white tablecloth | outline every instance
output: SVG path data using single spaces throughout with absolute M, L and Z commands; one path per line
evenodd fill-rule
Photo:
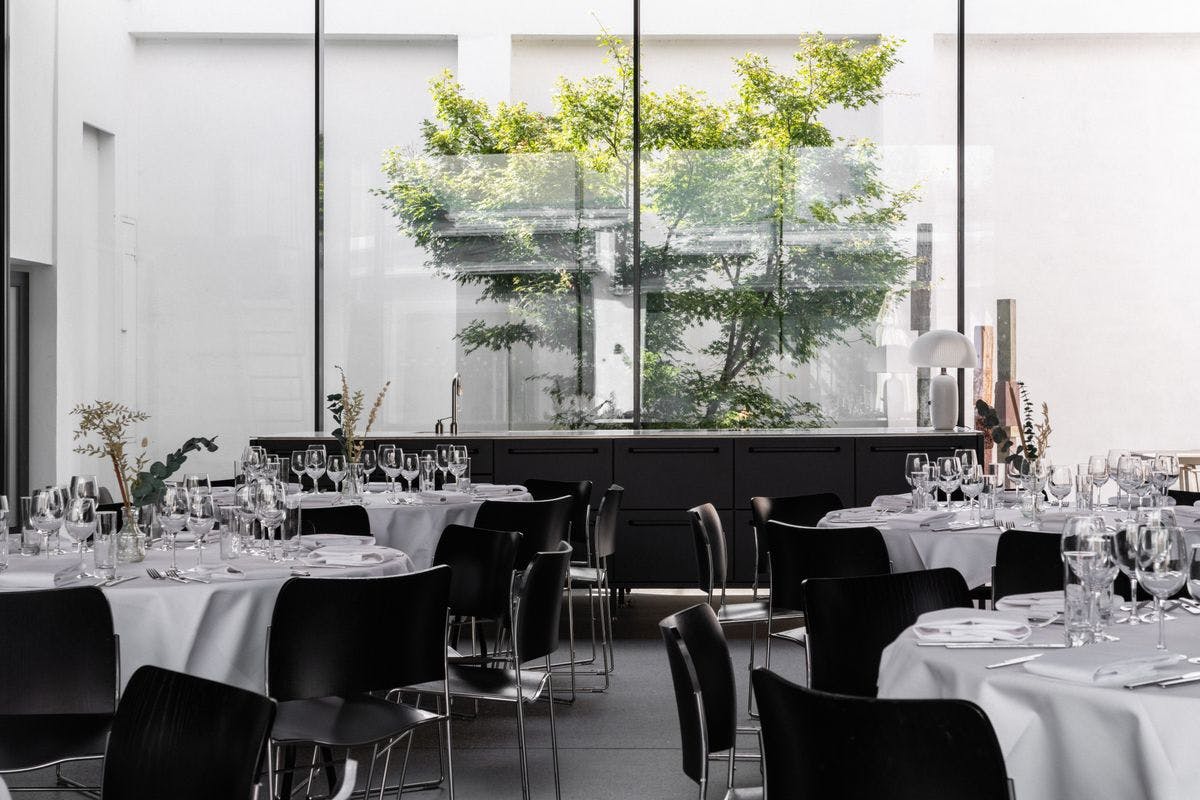
M 1095 800 L 1099 798 L 1137 798 L 1141 800 L 1193 800 L 1200 797 L 1200 763 L 1196 744 L 1200 739 L 1200 683 L 1166 689 L 1153 686 L 1135 690 L 1076 684 L 1033 675 L 1019 665 L 988 670 L 984 666 L 1031 652 L 1019 650 L 955 650 L 917 646 L 910 628 L 882 653 L 878 696 L 894 698 L 959 698 L 974 701 L 986 711 L 994 727 L 1019 799 L 1024 800 Z M 1166 624 L 1168 649 L 1191 656 L 1200 655 L 1200 618 L 1182 614 Z M 1157 633 L 1155 625 L 1115 626 L 1110 631 L 1152 655 Z M 1035 630 L 1031 641 L 1062 641 L 1063 627 L 1053 626 Z M 1200 667 L 1184 663 L 1176 671 L 1196 670 Z
M 151 664 L 262 692 L 264 687 L 266 635 L 277 594 L 291 571 L 287 565 L 272 564 L 264 559 L 244 557 L 230 562 L 247 573 L 242 577 L 217 573 L 210 584 L 152 580 L 146 574 L 146 567 L 165 569 L 170 566 L 170 553 L 153 550 L 141 564 L 120 565 L 118 575 L 138 575 L 138 579 L 103 589 L 112 609 L 115 629 L 120 638 L 122 680 L 126 681 L 140 665 Z M 4 581 L 4 590 L 18 589 L 22 573 L 35 575 L 55 572 L 78 561 L 78 556 L 30 557 L 12 556 Z M 402 552 L 394 559 L 371 567 L 311 570 L 311 574 L 322 577 L 353 577 L 394 575 L 414 571 L 412 561 Z M 196 552 L 182 549 L 176 554 L 180 568 L 194 564 Z M 214 546 L 205 549 L 205 565 L 223 568 Z
M 365 506 L 370 519 L 371 531 L 378 544 L 401 550 L 411 558 L 416 569 L 424 569 L 431 565 L 435 548 L 444 528 L 451 524 L 472 525 L 483 500 L 526 501 L 532 500 L 532 496 L 526 492 L 512 492 L 500 496 L 479 498 L 466 503 L 419 503 L 394 505 L 386 501 L 382 494 L 370 494 L 365 499 Z M 327 499 L 305 497 L 301 508 L 330 505 Z
M 833 512 L 818 523 L 818 527 L 842 527 L 851 524 L 875 527 L 881 532 L 893 563 L 893 572 L 899 572 L 948 567 L 958 569 L 970 587 L 980 586 L 990 581 L 1001 530 L 996 527 L 961 530 L 940 531 L 920 525 L 924 515 L 896 512 L 867 516 L 864 509 L 850 509 L 850 515 Z M 1020 529 L 1031 529 L 1031 523 L 1015 508 L 999 508 L 997 512 L 997 522 L 1013 523 Z M 1040 529 L 1055 535 L 1061 534 L 1063 516 L 1061 512 L 1048 513 Z M 1179 523 L 1185 527 L 1196 525 L 1199 510 L 1189 507 L 1176 508 Z M 1129 516 L 1129 511 L 1104 508 L 1098 510 L 1110 524 Z M 970 513 L 959 509 L 953 521 L 966 523 L 971 519 Z

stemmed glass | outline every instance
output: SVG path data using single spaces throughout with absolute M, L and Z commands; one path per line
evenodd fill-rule
M 449 453 L 449 471 L 455 478 L 456 489 L 462 493 L 464 489 L 462 481 L 469 467 L 469 460 L 467 447 L 463 446 L 453 446 Z
M 929 464 L 929 459 L 927 453 L 908 453 L 905 458 L 904 476 L 907 481 L 914 490 L 918 488 L 915 478 L 916 473 L 924 470 Z M 916 505 L 914 496 L 914 510 L 919 510 Z
M 422 457 L 419 462 L 419 478 L 421 491 L 432 491 L 436 490 L 436 480 L 435 475 L 437 468 L 436 461 L 430 458 Z
M 94 534 L 96 525 L 96 503 L 94 499 L 86 497 L 71 499 L 65 513 L 65 526 L 78 543 L 79 567 L 77 578 L 96 577 L 86 570 L 85 563 L 86 544 L 88 537 Z
M 318 482 L 321 476 L 325 474 L 327 463 L 325 445 L 311 445 L 307 447 L 306 456 L 306 472 L 312 480 L 315 494 L 322 494 Z
M 184 478 L 184 488 L 188 491 L 189 495 L 200 494 L 212 495 L 210 476 L 206 473 L 194 473 L 192 474 L 186 474 Z
M 71 477 L 69 488 L 70 499 L 89 498 L 98 502 L 98 487 L 96 475 L 76 475 Z
M 171 554 L 171 571 L 177 571 L 176 550 L 176 543 L 178 535 L 188 522 L 189 506 L 187 490 L 176 485 L 168 485 L 157 507 L 158 518 L 163 531 L 163 538 Z
M 1160 496 L 1159 501 L 1155 504 L 1166 505 L 1167 489 L 1178 478 L 1179 468 L 1178 457 L 1171 455 L 1159 455 L 1154 458 L 1151 467 L 1151 482 L 1158 491 Z
M 198 552 L 196 565 L 187 572 L 199 573 L 206 572 L 203 566 L 203 554 L 205 539 L 213 528 L 216 522 L 216 511 L 210 494 L 196 493 L 187 496 L 187 527 L 194 535 L 196 548 Z
M 1116 639 L 1104 634 L 1104 621 L 1100 603 L 1102 596 L 1114 580 L 1119 569 L 1112 536 L 1106 529 L 1104 517 L 1097 515 L 1071 516 L 1065 523 L 1061 540 L 1062 555 L 1065 562 L 1076 575 L 1089 595 L 1088 616 L 1094 639 Z
M 1137 579 L 1144 589 L 1154 597 L 1155 611 L 1159 627 L 1157 649 L 1165 651 L 1165 614 L 1163 608 L 1164 600 L 1183 586 L 1189 570 L 1189 556 L 1181 528 L 1162 526 L 1146 526 L 1138 529 Z
M 961 479 L 961 489 L 967 501 L 969 509 L 973 509 L 973 517 L 975 525 L 982 525 L 979 508 L 976 499 L 980 494 L 983 488 L 984 478 L 982 467 L 975 465 L 964 469 Z
M 434 464 L 434 472 L 436 473 L 438 459 L 436 449 L 420 450 L 420 460 L 424 461 L 428 460 Z M 427 484 L 426 477 L 423 473 L 420 477 L 420 491 L 432 491 L 437 489 L 435 478 L 430 477 Z
M 951 509 L 951 494 L 959 487 L 961 480 L 962 467 L 958 457 L 938 457 L 937 462 L 937 472 L 936 476 L 938 484 L 945 496 L 947 510 Z
M 326 474 L 334 484 L 335 492 L 334 503 L 340 502 L 343 499 L 341 493 L 341 484 L 347 473 L 347 465 L 345 456 L 339 454 L 335 454 L 328 457 L 326 468 Z
M 263 481 L 256 486 L 254 491 L 255 503 L 254 501 L 255 516 L 266 531 L 268 559 L 272 561 L 280 560 L 274 546 L 275 537 L 274 531 L 279 528 L 286 516 L 286 494 L 283 490 L 282 484 L 276 481 Z
M 1139 457 L 1128 455 L 1121 455 L 1119 459 L 1115 479 L 1119 488 L 1127 496 L 1126 508 L 1132 508 L 1132 499 L 1134 493 L 1142 483 L 1142 475 L 1143 463 Z M 1120 502 L 1118 498 L 1118 507 L 1120 507 Z
M 1107 454 L 1106 461 L 1109 479 L 1118 483 L 1119 490 L 1117 499 L 1114 505 L 1121 507 L 1120 499 L 1122 490 L 1119 481 L 1117 481 L 1121 459 L 1131 456 L 1128 450 L 1110 449 Z
M 407 484 L 408 491 L 404 499 L 405 504 L 410 504 L 414 502 L 415 487 L 414 482 L 420 473 L 420 460 L 417 453 L 413 452 L 405 453 L 401 452 L 400 457 L 400 473 L 404 478 Z
M 395 480 L 401 473 L 401 461 L 402 451 L 393 445 L 381 445 L 377 451 L 379 465 L 388 479 L 387 502 L 394 504 L 398 502 L 395 496 Z
M 1102 488 L 1106 485 L 1110 478 L 1107 460 L 1105 456 L 1094 455 L 1089 457 L 1087 468 L 1091 481 L 1091 485 L 1095 490 L 1095 505 L 1100 504 L 1100 495 Z
M 977 453 L 974 449 L 967 448 L 963 449 L 956 449 L 953 456 L 959 459 L 962 471 L 965 474 L 970 468 L 978 465 Z
M 300 490 L 303 491 L 302 481 L 307 469 L 307 452 L 298 450 L 296 451 L 291 451 L 289 464 L 292 473 L 295 477 L 297 482 L 300 486 Z
M 448 444 L 435 445 L 435 457 L 438 470 L 442 473 L 442 483 L 444 488 L 449 470 L 451 448 L 452 446 Z
M 360 455 L 360 462 L 362 469 L 362 494 L 365 496 L 371 493 L 369 489 L 369 485 L 371 477 L 377 468 L 377 456 L 376 451 L 364 447 Z
M 1138 498 L 1137 506 L 1141 507 L 1154 490 L 1152 478 L 1153 459 L 1147 458 L 1141 460 L 1140 480 L 1138 484 L 1134 489 L 1134 495 Z M 1152 500 L 1151 505 L 1155 505 Z M 1133 505 L 1131 501 L 1131 509 Z
M 44 551 L 46 555 L 62 555 L 66 552 L 60 549 L 56 534 L 61 528 L 65 511 L 62 493 L 55 487 L 47 487 L 43 489 L 35 490 L 31 498 L 31 522 L 43 537 L 44 541 Z M 51 534 L 55 535 L 55 545 L 52 551 L 50 547 Z
M 5 571 L 8 567 L 9 545 L 9 531 L 7 523 L 8 512 L 9 510 L 7 495 L 0 494 L 0 572 Z M 19 527 L 16 535 L 21 536 Z
M 254 536 L 253 525 L 256 518 L 256 500 L 255 485 L 247 483 L 237 488 L 235 495 L 236 501 L 235 505 L 236 513 L 239 519 L 239 527 L 244 526 L 245 530 L 243 537 L 243 550 L 250 555 L 258 555 L 262 553 Z
M 259 446 L 247 445 L 242 454 L 242 465 L 245 478 L 247 482 L 255 478 L 257 478 L 266 465 L 266 454 L 265 449 Z
M 1141 620 L 1138 615 L 1137 583 L 1136 574 L 1138 559 L 1138 524 L 1131 520 L 1117 528 L 1113 535 L 1113 544 L 1115 560 L 1119 569 L 1129 580 L 1130 590 L 1130 612 L 1126 622 L 1131 625 L 1139 624 Z
M 1200 544 L 1194 544 L 1190 546 L 1190 556 L 1187 583 L 1187 588 L 1189 593 L 1193 600 L 1200 601 Z
M 1074 475 L 1071 465 L 1052 465 L 1049 469 L 1047 488 L 1049 492 L 1056 500 L 1056 505 L 1060 510 L 1063 506 L 1065 498 L 1071 493 L 1074 483 Z

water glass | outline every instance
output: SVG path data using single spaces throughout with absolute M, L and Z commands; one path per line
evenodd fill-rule
M 217 511 L 218 515 L 220 539 L 219 549 L 221 560 L 232 560 L 240 558 L 242 549 L 238 513 L 236 507 L 230 506 L 220 506 Z
M 298 496 L 289 496 L 286 501 L 285 515 L 281 525 L 280 544 L 281 561 L 293 561 L 297 560 L 300 547 L 301 523 L 302 525 L 301 512 Z M 291 497 L 296 497 L 295 501 Z
M 8 515 L 9 510 L 7 497 L 0 494 L 0 572 L 7 570 L 9 559 L 9 538 Z
M 101 511 L 96 513 L 96 528 L 93 545 L 94 565 L 96 575 L 105 580 L 113 580 L 116 576 L 117 550 L 117 511 Z
M 977 498 L 979 522 L 981 526 L 991 526 L 995 524 L 996 516 L 996 506 L 999 490 L 995 483 L 989 477 L 984 480 L 980 488 L 980 492 Z
M 96 500 L 86 497 L 71 499 L 65 513 L 65 526 L 77 543 L 77 550 L 79 558 L 79 565 L 76 577 L 81 579 L 95 576 L 86 570 L 85 556 L 88 539 L 94 534 L 96 525 Z
M 1068 569 L 1064 591 L 1064 623 L 1066 631 L 1066 641 L 1069 647 L 1080 647 L 1095 640 L 1090 616 L 1091 600 L 1089 593 L 1073 569 Z M 1080 559 L 1084 561 L 1095 556 L 1091 554 L 1083 554 Z
M 455 473 L 457 482 L 458 490 L 463 493 L 472 493 L 470 470 L 471 459 L 465 457 L 456 462 L 459 472 Z
M 419 465 L 420 476 L 419 474 L 420 489 L 423 491 L 431 491 L 435 489 L 436 485 L 436 481 L 435 477 L 437 468 L 435 459 L 422 458 Z
M 40 550 L 40 535 L 33 525 L 32 520 L 32 498 L 28 496 L 19 497 L 20 507 L 19 527 L 20 531 L 20 552 L 22 556 L 37 556 Z

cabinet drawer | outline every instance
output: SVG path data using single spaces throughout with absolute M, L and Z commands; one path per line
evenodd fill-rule
M 856 440 L 855 468 L 856 488 L 854 505 L 868 505 L 879 495 L 906 492 L 911 490 L 903 474 L 906 454 L 916 452 L 927 453 L 931 461 L 941 456 L 951 456 L 956 449 L 971 448 L 976 450 L 978 458 L 982 459 L 982 436 L 978 432 L 952 435 L 897 437 L 866 437 Z
M 496 482 L 518 484 L 530 478 L 572 481 L 589 480 L 593 481 L 592 507 L 595 509 L 608 486 L 613 483 L 612 452 L 612 440 L 594 440 L 589 438 L 576 440 L 496 440 L 494 458 Z
M 698 585 L 698 567 L 690 521 L 685 509 L 650 511 L 622 511 L 618 518 L 617 542 L 612 564 L 612 584 L 618 585 L 694 587 Z M 721 522 L 728 532 L 732 521 L 732 511 L 720 511 Z
M 845 503 L 853 499 L 853 474 L 854 452 L 852 439 L 839 437 L 806 437 L 737 439 L 734 444 L 734 501 L 737 508 L 749 508 L 749 498 L 756 496 L 788 496 L 826 492 L 836 493 Z
M 629 509 L 677 509 L 681 511 L 709 501 L 719 508 L 733 507 L 732 483 L 733 461 L 733 442 L 728 439 L 681 439 L 647 439 L 634 442 L 617 441 L 614 452 L 614 471 L 617 482 L 625 488 L 623 507 Z

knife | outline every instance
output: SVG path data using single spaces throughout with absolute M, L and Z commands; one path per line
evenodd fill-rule
M 1200 682 L 1200 673 L 1189 673 L 1169 680 L 1159 681 L 1159 688 L 1167 688 L 1178 685 Z
M 1028 662 L 1042 657 L 1045 653 L 1036 653 L 1030 655 L 1013 658 L 993 664 L 987 665 L 985 669 L 994 669 Z
M 936 642 L 917 642 L 918 646 L 941 647 L 949 649 L 1062 649 L 1068 646 L 1064 643 L 1036 643 L 1016 642 L 1012 643 L 994 642 L 954 642 L 950 643 Z
M 1169 676 L 1165 677 L 1161 676 L 1131 682 L 1123 684 L 1124 688 L 1131 689 L 1139 688 L 1144 686 L 1170 684 L 1175 681 L 1184 682 L 1188 682 L 1200 680 L 1200 672 L 1191 672 L 1178 675 Z

